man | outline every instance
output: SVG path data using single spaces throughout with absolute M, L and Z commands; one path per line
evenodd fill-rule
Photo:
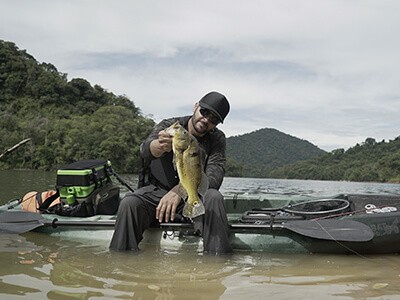
M 230 106 L 225 96 L 217 92 L 210 92 L 194 105 L 193 114 L 189 116 L 167 119 L 162 121 L 154 127 L 153 131 L 141 146 L 140 154 L 143 159 L 145 168 L 145 175 L 140 178 L 139 182 L 140 188 L 133 193 L 129 193 L 122 199 L 118 210 L 115 231 L 110 246 L 111 250 L 123 251 L 127 250 L 138 251 L 138 245 L 143 238 L 143 232 L 150 227 L 153 222 L 169 222 L 174 220 L 178 213 L 182 211 L 184 202 L 179 195 L 179 179 L 173 165 L 172 137 L 164 130 L 177 121 L 192 135 L 197 139 L 204 158 L 205 172 L 209 181 L 209 188 L 203 198 L 205 209 L 205 214 L 193 219 L 195 229 L 199 231 L 203 238 L 204 252 L 214 255 L 228 253 L 232 251 L 229 241 L 229 228 L 222 194 L 218 190 L 222 184 L 226 159 L 225 154 L 226 142 L 224 133 L 215 127 L 223 121 L 229 112 Z

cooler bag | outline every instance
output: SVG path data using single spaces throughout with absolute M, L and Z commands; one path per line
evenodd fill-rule
M 96 160 L 86 160 L 78 161 L 62 167 L 57 170 L 57 180 L 56 187 L 59 192 L 61 201 L 64 205 L 62 214 L 74 215 L 79 216 L 101 214 L 115 214 L 118 208 L 119 202 L 119 187 L 112 184 L 111 176 L 113 175 L 110 161 L 98 159 Z
M 106 160 L 81 160 L 62 167 L 57 170 L 57 181 L 56 186 L 59 191 L 62 201 L 67 204 L 72 205 L 77 202 L 81 202 L 91 194 L 94 190 L 108 181 L 110 181 L 110 177 L 112 173 L 111 163 Z

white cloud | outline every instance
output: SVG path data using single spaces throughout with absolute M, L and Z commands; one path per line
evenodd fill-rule
M 306 1 L 241 1 L 237 0 L 205 1 L 142 1 L 126 0 L 114 1 L 74 0 L 64 1 L 44 0 L 30 1 L 26 0 L 12 1 L 0 0 L 0 37 L 15 42 L 19 48 L 25 49 L 38 60 L 52 63 L 62 72 L 69 73 L 69 78 L 82 77 L 117 94 L 126 94 L 147 114 L 153 115 L 156 120 L 191 112 L 193 103 L 210 90 L 217 90 L 226 94 L 231 102 L 232 111 L 222 128 L 228 136 L 246 133 L 265 127 L 273 128 L 309 141 L 326 150 L 350 147 L 370 137 L 389 140 L 397 137 L 400 124 L 398 116 L 400 92 L 398 84 L 400 76 L 400 63 L 397 56 L 400 51 L 400 19 L 397 15 L 400 7 L 399 1 L 348 0 Z

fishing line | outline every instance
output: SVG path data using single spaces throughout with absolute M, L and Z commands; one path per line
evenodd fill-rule
M 358 256 L 361 258 L 371 261 L 373 261 L 372 259 L 365 256 L 350 248 L 334 238 L 332 236 L 318 221 L 319 220 L 327 219 L 337 217 L 350 215 L 357 214 L 363 214 L 361 213 L 367 214 L 368 209 L 359 209 L 361 210 L 352 211 L 344 213 L 326 216 L 312 219 L 312 220 L 316 222 L 325 233 L 332 238 L 332 240 L 345 249 Z M 391 204 L 387 204 L 375 207 L 378 208 L 382 208 L 390 206 L 398 207 L 400 204 L 398 203 L 395 203 Z M 392 268 L 396 270 L 398 269 L 394 268 Z
M 322 230 L 335 242 L 340 246 L 356 255 L 362 258 L 368 259 L 367 257 L 348 247 L 339 241 L 334 238 L 318 221 L 319 220 L 312 220 L 315 221 Z
M 336 240 L 318 221 L 319 220 L 315 220 L 315 221 L 326 234 L 330 236 L 332 240 L 338 244 L 340 246 L 349 251 L 355 255 L 370 262 L 372 262 L 376 264 L 380 263 L 376 261 L 375 260 L 360 253 L 348 247 L 339 241 Z M 392 265 L 389 266 L 394 270 L 398 271 L 398 268 L 397 268 Z

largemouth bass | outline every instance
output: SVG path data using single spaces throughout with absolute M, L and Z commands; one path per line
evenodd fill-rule
M 187 196 L 187 199 L 183 209 L 183 216 L 187 217 L 192 219 L 205 213 L 205 208 L 199 196 L 200 193 L 203 197 L 208 188 L 208 180 L 204 172 L 203 173 L 200 149 L 197 140 L 192 136 L 177 121 L 165 130 L 173 137 L 172 148 L 174 155 L 174 164 L 177 170 L 180 181 L 180 195 L 184 200 Z

